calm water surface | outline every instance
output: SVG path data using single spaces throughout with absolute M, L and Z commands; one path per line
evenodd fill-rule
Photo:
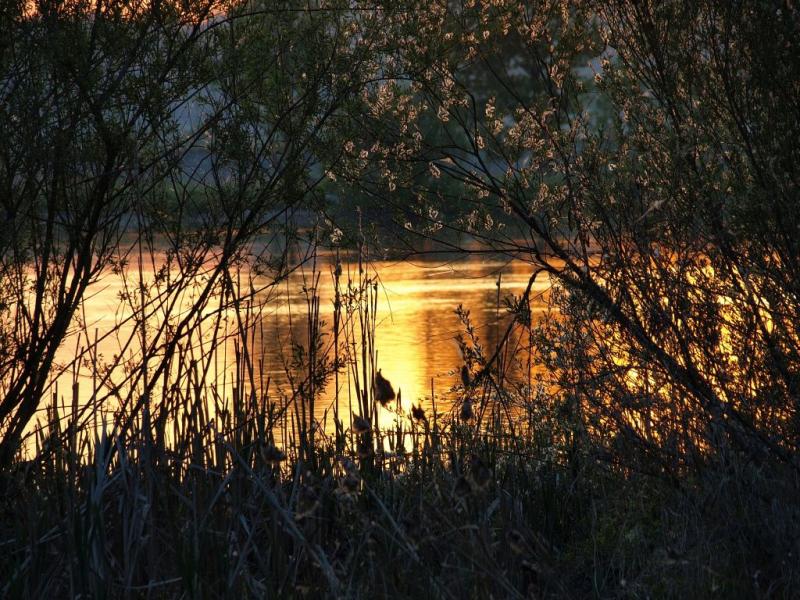
M 459 304 L 468 309 L 484 348 L 489 352 L 504 331 L 509 318 L 502 299 L 511 294 L 521 295 L 527 285 L 531 272 L 529 266 L 518 263 L 473 260 L 456 263 L 416 262 L 372 262 L 370 269 L 379 278 L 376 344 L 378 366 L 395 387 L 402 389 L 403 400 L 424 400 L 430 396 L 432 382 L 437 395 L 444 394 L 459 381 L 459 371 L 463 363 L 455 337 L 464 330 L 454 311 Z M 287 377 L 281 364 L 290 358 L 290 343 L 293 329 L 297 339 L 302 340 L 303 334 L 297 335 L 297 323 L 303 321 L 307 312 L 305 297 L 302 293 L 303 274 L 297 272 L 288 283 L 288 295 L 264 317 L 265 337 L 269 375 L 278 387 L 285 386 Z M 329 325 L 332 321 L 334 292 L 332 278 L 326 271 L 320 279 L 320 315 Z M 323 392 L 323 399 L 329 402 L 335 397 L 335 387 L 332 381 Z M 543 277 L 534 285 L 533 294 L 544 292 L 547 284 Z M 353 278 L 357 277 L 355 265 L 343 265 L 343 279 L 347 280 L 348 266 Z M 340 397 L 346 396 L 347 381 L 340 376 Z M 540 301 L 532 309 L 544 310 L 544 305 Z M 500 305 L 498 310 L 498 277 L 500 285 Z
M 459 304 L 468 309 L 484 348 L 489 353 L 505 330 L 509 317 L 503 306 L 503 298 L 511 294 L 518 295 L 524 291 L 531 273 L 529 265 L 473 258 L 456 262 L 370 262 L 369 275 L 379 280 L 376 336 L 377 364 L 396 388 L 402 389 L 404 408 L 417 401 L 429 406 L 432 384 L 437 398 L 446 408 L 449 390 L 458 383 L 462 360 L 455 338 L 463 329 L 454 311 Z M 291 374 L 292 342 L 306 343 L 307 300 L 303 288 L 308 286 L 314 275 L 308 269 L 295 271 L 278 291 L 274 290 L 261 311 L 257 355 L 263 362 L 260 378 L 269 378 L 270 395 L 292 396 Z M 88 331 L 98 330 L 100 338 L 125 316 L 118 295 L 124 286 L 118 277 L 98 282 L 86 304 L 85 315 Z M 320 300 L 320 318 L 326 322 L 325 330 L 330 334 L 333 312 L 334 290 L 331 263 L 317 265 L 320 275 L 317 290 Z M 332 379 L 319 395 L 315 411 L 321 420 L 338 394 Z M 119 351 L 121 337 L 114 336 L 100 342 L 99 351 L 108 358 Z M 346 407 L 350 383 L 349 373 L 341 372 L 339 378 L 339 399 Z M 91 375 L 82 374 L 79 395 L 87 402 L 92 393 Z M 358 279 L 357 266 L 344 263 L 341 283 L 346 286 L 348 278 Z M 533 287 L 533 297 L 540 297 L 550 285 L 545 277 L 539 277 Z M 73 357 L 80 340 L 68 340 L 61 352 L 64 358 Z M 545 309 L 542 300 L 536 300 L 532 307 L 534 313 Z M 232 340 L 225 350 L 229 358 L 233 356 Z M 232 386 L 232 376 L 225 385 Z M 498 309 L 498 280 L 500 304 Z

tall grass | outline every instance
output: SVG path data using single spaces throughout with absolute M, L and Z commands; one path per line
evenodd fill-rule
M 330 328 L 325 325 L 318 290 L 322 271 L 313 260 L 305 277 L 302 334 L 285 366 L 292 389 L 284 395 L 273 389 L 265 369 L 263 315 L 266 304 L 238 293 L 252 284 L 229 271 L 219 297 L 227 318 L 198 321 L 191 337 L 181 341 L 153 396 L 136 411 L 124 403 L 115 408 L 112 422 L 95 427 L 79 408 L 77 374 L 68 404 L 57 394 L 37 434 L 32 458 L 20 456 L 10 472 L 2 474 L 2 516 L 0 520 L 0 596 L 12 598 L 228 598 L 338 597 L 342 598 L 791 597 L 800 584 L 800 514 L 797 476 L 778 465 L 729 464 L 680 481 L 644 474 L 595 451 L 565 399 L 530 380 L 530 346 L 500 335 L 502 347 L 484 350 L 466 310 L 458 310 L 465 330 L 460 342 L 472 378 L 454 392 L 453 409 L 439 411 L 432 388 L 430 410 L 396 403 L 392 422 L 380 422 L 375 390 L 378 283 L 360 255 L 352 272 L 344 271 L 338 256 L 331 270 L 335 291 Z M 336 385 L 332 427 L 320 421 L 317 403 L 325 385 Z M 524 376 L 514 377 L 510 365 L 520 360 Z M 459 409 L 468 401 L 473 413 Z

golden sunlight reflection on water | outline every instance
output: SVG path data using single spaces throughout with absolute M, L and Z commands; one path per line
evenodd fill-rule
M 432 382 L 437 396 L 443 395 L 459 381 L 459 371 L 463 363 L 455 337 L 464 330 L 454 311 L 459 304 L 469 310 L 483 347 L 490 351 L 503 333 L 509 318 L 502 299 L 510 294 L 519 295 L 524 291 L 531 273 L 530 266 L 520 263 L 471 260 L 456 263 L 412 262 L 379 262 L 370 264 L 370 272 L 379 277 L 376 341 L 377 365 L 394 386 L 401 389 L 405 406 L 412 402 L 429 400 Z M 296 324 L 305 318 L 306 304 L 302 289 L 303 274 L 298 272 L 288 282 L 288 295 L 265 316 L 265 345 L 269 360 L 267 372 L 275 386 L 282 387 L 288 382 L 282 362 L 290 360 L 290 342 L 293 338 L 289 320 Z M 330 325 L 332 318 L 334 293 L 332 277 L 326 271 L 321 278 L 319 288 L 321 317 Z M 321 395 L 327 407 L 337 394 L 332 380 Z M 343 265 L 343 279 L 357 278 L 356 265 Z M 348 399 L 347 378 L 340 377 L 339 398 Z M 548 284 L 542 277 L 531 290 L 534 295 L 543 292 Z M 305 332 L 298 334 L 295 324 L 294 339 L 302 342 Z M 498 309 L 498 276 L 500 276 L 500 304 Z M 544 309 L 541 299 L 532 309 Z
M 455 337 L 464 330 L 454 311 L 459 304 L 469 311 L 484 350 L 490 354 L 510 319 L 502 301 L 507 295 L 523 293 L 531 274 L 530 266 L 520 262 L 507 262 L 471 257 L 457 262 L 369 262 L 368 275 L 379 280 L 375 341 L 377 365 L 396 389 L 402 389 L 404 411 L 408 411 L 412 402 L 430 408 L 431 384 L 434 388 L 439 411 L 447 410 L 453 397 L 449 392 L 460 380 L 459 371 L 463 363 Z M 314 275 L 307 269 L 298 269 L 263 301 L 254 358 L 261 362 L 256 382 L 262 389 L 268 377 L 270 398 L 290 398 L 302 375 L 292 369 L 292 342 L 307 344 L 307 304 L 303 286 L 308 286 Z M 124 287 L 121 277 L 109 275 L 98 282 L 88 295 L 84 312 L 87 332 L 97 332 L 101 340 L 97 348 L 106 360 L 118 353 L 131 331 L 130 324 L 121 328 L 119 333 L 106 337 L 130 312 L 119 299 Z M 317 265 L 320 275 L 317 290 L 320 300 L 320 318 L 324 321 L 325 347 L 331 347 L 334 294 L 332 262 Z M 338 394 L 332 376 L 324 390 L 318 393 L 314 417 L 328 428 L 332 425 L 331 406 Z M 221 398 L 230 397 L 233 385 L 229 362 L 234 356 L 233 339 L 229 338 L 222 354 L 221 371 L 228 371 L 222 383 L 218 378 L 213 384 Z M 343 422 L 349 423 L 348 398 L 356 408 L 349 368 L 339 374 L 339 404 Z M 532 309 L 534 314 L 546 308 L 541 297 L 550 284 L 545 277 L 539 277 L 532 288 Z M 79 400 L 83 406 L 92 401 L 92 377 L 87 371 L 79 374 Z M 78 347 L 86 344 L 85 339 L 68 339 L 59 353 L 64 365 L 72 360 Z M 346 287 L 348 278 L 359 279 L 356 264 L 344 263 L 341 284 Z M 69 396 L 69 372 L 60 379 L 59 396 Z M 108 423 L 113 407 L 106 406 L 100 419 Z M 381 424 L 389 422 L 383 419 L 386 411 L 381 409 Z M 130 362 L 137 363 L 134 352 Z M 498 276 L 500 289 L 498 305 Z M 152 277 L 152 269 L 145 277 Z

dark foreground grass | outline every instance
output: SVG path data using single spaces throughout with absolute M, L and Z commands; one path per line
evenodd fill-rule
M 771 458 L 743 461 L 730 452 L 719 458 L 710 450 L 692 469 L 660 469 L 621 444 L 613 455 L 595 443 L 565 402 L 532 391 L 531 381 L 464 377 L 453 409 L 439 414 L 413 406 L 407 415 L 398 397 L 393 404 L 396 419 L 379 427 L 377 401 L 370 385 L 377 373 L 374 342 L 377 287 L 369 279 L 339 295 L 337 270 L 333 325 L 333 362 L 315 350 L 303 353 L 295 368 L 308 374 L 291 398 L 275 399 L 263 371 L 263 347 L 252 334 L 263 320 L 249 308 L 238 316 L 232 386 L 225 388 L 208 379 L 226 344 L 213 343 L 210 351 L 196 356 L 188 345 L 177 353 L 177 366 L 166 370 L 157 404 L 146 396 L 136 409 L 118 411 L 105 434 L 94 428 L 92 414 L 81 421 L 76 399 L 71 409 L 53 407 L 37 438 L 33 461 L 19 458 L 0 478 L 0 598 L 788 598 L 800 596 L 800 482 L 795 468 Z M 356 386 L 354 403 L 333 409 L 333 427 L 320 426 L 314 414 L 315 387 L 329 367 L 347 365 Z M 488 373 L 495 359 L 482 356 L 466 313 L 460 313 L 472 343 L 461 351 Z M 312 297 L 308 312 L 309 348 L 318 349 L 319 302 Z M 341 347 L 363 349 L 360 360 L 338 354 Z M 218 338 L 194 327 L 199 339 Z M 232 389 L 224 399 L 218 390 Z
M 332 441 L 319 438 L 311 459 L 283 458 L 254 428 L 227 435 L 198 431 L 169 450 L 156 450 L 140 438 L 101 440 L 91 456 L 71 452 L 68 445 L 55 445 L 35 461 L 18 463 L 12 472 L 3 474 L 0 526 L 0 596 L 11 598 L 291 598 L 295 597 L 388 598 L 609 598 L 794 597 L 800 588 L 798 480 L 778 467 L 729 464 L 679 482 L 637 474 L 591 458 L 589 452 L 572 453 L 570 460 L 557 460 L 529 435 L 501 436 L 456 422 L 437 431 L 420 422 L 416 448 L 408 453 L 358 454 L 346 445 L 337 452 Z

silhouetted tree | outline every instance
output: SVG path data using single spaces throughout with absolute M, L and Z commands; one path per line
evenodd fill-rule
M 534 331 L 540 358 L 560 390 L 558 398 L 577 430 L 629 465 L 673 471 L 740 453 L 754 461 L 771 456 L 795 465 L 798 439 L 798 269 L 800 221 L 798 206 L 798 12 L 790 3 L 534 2 L 438 3 L 429 11 L 413 11 L 394 31 L 409 42 L 396 50 L 384 80 L 364 102 L 372 118 L 354 139 L 340 178 L 392 209 L 401 236 L 400 251 L 414 252 L 419 240 L 430 239 L 455 252 L 494 250 L 543 270 L 556 285 L 551 297 L 560 313 Z

